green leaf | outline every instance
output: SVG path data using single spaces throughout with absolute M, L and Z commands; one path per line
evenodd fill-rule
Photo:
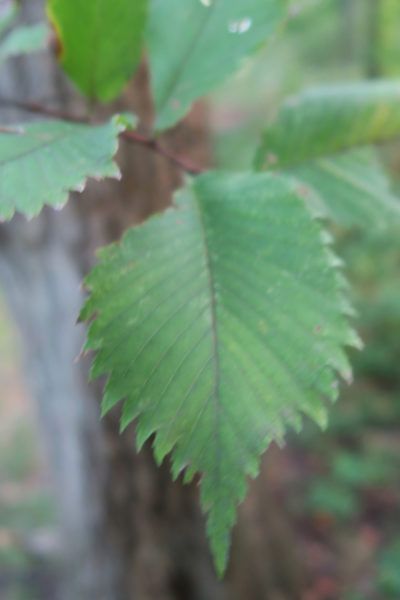
M 38 25 L 25 26 L 21 26 L 10 33 L 0 44 L 0 65 L 7 58 L 21 54 L 42 50 L 46 48 L 49 31 L 47 26 L 44 24 L 36 24 Z
M 75 124 L 59 121 L 38 122 L 34 124 L 10 127 L 8 132 L 0 133 L 0 215 L 2 219 L 10 219 L 17 210 L 30 217 L 38 214 L 45 204 L 60 207 L 67 201 L 69 190 L 83 191 L 86 178 L 119 177 L 119 171 L 112 159 L 117 149 L 117 136 L 126 126 L 125 118 L 115 117 L 109 123 L 98 126 Z
M 316 159 L 361 146 L 374 144 L 392 140 L 400 136 L 400 82 L 395 80 L 354 83 L 317 88 L 290 99 L 284 104 L 276 119 L 266 130 L 256 159 L 257 167 L 292 167 L 313 159 Z
M 201 503 L 208 516 L 208 533 L 219 574 L 225 570 L 230 534 L 236 515 L 236 506 L 245 496 L 247 476 L 257 476 L 260 456 L 272 440 L 282 440 L 287 427 L 301 428 L 301 414 L 307 414 L 323 426 L 326 422 L 326 400 L 337 396 L 336 370 L 349 380 L 351 371 L 341 345 L 358 345 L 358 338 L 348 326 L 345 314 L 352 312 L 342 294 L 343 282 L 317 222 L 312 219 L 289 179 L 267 174 L 231 174 L 213 173 L 197 178 L 176 194 L 175 207 L 127 232 L 122 241 L 101 251 L 100 262 L 86 281 L 91 293 L 81 315 L 82 320 L 97 316 L 90 326 L 86 348 L 97 350 L 92 369 L 92 377 L 109 374 L 103 401 L 104 414 L 123 398 L 122 429 L 137 417 L 138 448 L 155 432 L 154 451 L 158 463 L 171 451 L 174 478 L 185 470 L 185 481 L 190 481 L 195 473 L 201 473 Z
M 161 130 L 172 126 L 185 115 L 194 101 L 211 90 L 224 79 L 238 68 L 242 60 L 254 51 L 271 36 L 286 14 L 287 0 L 203 0 L 152 0 L 147 39 L 149 49 L 152 84 L 157 118 L 156 129 Z
M 383 225 L 400 216 L 399 201 L 391 194 L 389 181 L 373 152 L 367 148 L 360 152 L 351 150 L 393 140 L 400 136 L 400 81 L 379 81 L 347 84 L 340 86 L 329 86 L 309 91 L 287 101 L 276 118 L 265 131 L 255 162 L 256 169 L 281 170 L 291 173 L 312 187 L 319 197 L 311 198 L 311 202 L 316 201 L 328 215 L 347 225 L 359 224 L 367 226 Z
M 51 20 L 59 36 L 61 46 L 60 61 L 64 69 L 82 92 L 90 98 L 105 101 L 110 101 L 120 94 L 124 86 L 132 76 L 140 60 L 147 9 L 147 0 L 47 0 L 48 12 Z
M 347 226 L 359 225 L 367 229 L 383 229 L 395 220 L 400 221 L 400 200 L 392 192 L 389 179 L 375 153 L 370 147 L 360 150 L 347 152 L 308 163 L 288 171 L 306 185 L 301 186 L 300 192 L 311 207 L 316 209 L 317 214 L 324 216 Z

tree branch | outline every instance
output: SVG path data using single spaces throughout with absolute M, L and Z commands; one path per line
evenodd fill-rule
M 176 155 L 160 144 L 159 140 L 145 136 L 133 130 L 126 130 L 120 134 L 120 137 L 129 143 L 135 143 L 143 146 L 162 156 L 172 163 L 177 168 L 191 175 L 198 175 L 205 171 L 205 169 L 193 164 L 186 159 Z M 48 107 L 36 102 L 25 102 L 10 98 L 0 98 L 0 107 L 12 108 L 23 111 L 35 114 L 39 114 L 49 118 L 53 118 L 75 123 L 90 123 L 86 117 L 69 114 L 69 113 Z M 11 128 L 7 128 L 7 133 L 16 132 Z M 6 133 L 4 128 L 0 128 L 0 132 Z

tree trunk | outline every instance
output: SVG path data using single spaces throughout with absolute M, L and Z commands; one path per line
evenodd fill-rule
M 366 50 L 366 76 L 370 78 L 377 78 L 381 73 L 381 58 L 380 54 L 381 50 L 381 14 L 382 4 L 381 0 L 368 0 L 367 5 L 367 32 L 366 41 L 367 45 Z
M 204 532 L 204 520 L 199 509 L 197 487 L 171 483 L 168 465 L 157 468 L 152 458 L 149 443 L 139 455 L 135 454 L 132 428 L 122 435 L 118 434 L 118 408 L 100 424 L 98 403 L 101 385 L 87 385 L 87 365 L 85 360 L 77 361 L 84 335 L 83 326 L 74 326 L 84 296 L 80 282 L 94 261 L 94 250 L 101 245 L 119 238 L 124 229 L 169 204 L 172 190 L 178 185 L 181 175 L 163 158 L 157 157 L 147 149 L 124 145 L 118 155 L 123 174 L 122 182 L 91 183 L 83 195 L 74 195 L 62 213 L 46 208 L 39 217 L 30 222 L 18 216 L 0 228 L 0 278 L 22 334 L 27 375 L 36 403 L 59 501 L 64 547 L 64 580 L 61 597 L 73 600 L 294 600 L 301 597 L 301 578 L 286 520 L 268 488 L 268 470 L 265 461 L 259 480 L 253 484 L 249 498 L 242 508 L 240 522 L 235 534 L 230 571 L 224 585 L 216 580 Z M 79 110 L 80 102 L 54 66 L 51 56 L 13 61 L 0 78 L 0 95 L 50 102 L 59 107 Z M 205 108 L 200 106 L 165 141 L 175 150 L 204 165 L 209 155 Z M 145 130 L 150 116 L 146 69 L 143 68 L 117 108 L 135 110 L 141 118 Z M 37 20 L 42 14 L 42 0 L 27 0 L 23 5 L 25 19 Z M 3 110 L 0 122 L 26 120 L 27 115 Z

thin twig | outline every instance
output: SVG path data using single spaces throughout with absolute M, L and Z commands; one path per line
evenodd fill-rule
M 84 123 L 88 121 L 84 116 L 76 116 L 66 112 L 46 106 L 36 102 L 27 101 L 27 102 L 9 98 L 0 98 L 0 107 L 11 108 L 35 114 L 39 114 L 51 118 L 60 119 L 71 122 Z
M 198 175 L 205 171 L 203 168 L 193 164 L 186 159 L 176 155 L 161 145 L 158 139 L 147 137 L 133 130 L 126 130 L 119 135 L 126 141 L 138 144 L 148 148 L 154 152 L 162 156 L 168 160 L 179 169 L 191 175 Z M 13 108 L 35 114 L 39 114 L 48 117 L 76 123 L 88 123 L 87 117 L 72 115 L 66 112 L 48 107 L 36 102 L 25 102 L 10 98 L 0 98 L 0 107 Z M 0 132 L 6 132 L 4 128 L 0 128 Z M 6 128 L 7 132 L 11 133 L 11 128 Z
M 205 171 L 203 168 L 193 164 L 186 159 L 183 158 L 174 154 L 160 144 L 158 140 L 154 138 L 149 138 L 135 131 L 127 130 L 120 135 L 124 140 L 142 145 L 146 147 L 165 158 L 181 170 L 192 175 L 198 175 Z

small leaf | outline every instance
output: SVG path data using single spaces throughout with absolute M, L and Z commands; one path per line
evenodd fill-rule
M 156 129 L 161 130 L 172 126 L 187 113 L 193 101 L 206 94 L 237 69 L 243 59 L 253 52 L 274 33 L 286 14 L 286 0 L 202 0 L 153 0 L 151 4 L 150 19 L 147 36 L 149 50 L 153 92 L 157 117 Z
M 10 33 L 0 44 L 0 64 L 9 57 L 41 50 L 46 48 L 49 31 L 45 24 L 36 24 L 38 25 L 22 26 L 17 28 Z
M 275 120 L 266 130 L 256 159 L 257 167 L 292 167 L 305 162 L 362 146 L 393 140 L 400 135 L 400 82 L 395 80 L 354 83 L 317 88 L 290 99 L 286 102 Z
M 367 146 L 393 140 L 400 136 L 400 81 L 379 81 L 357 83 L 319 88 L 302 94 L 286 102 L 276 118 L 265 131 L 255 162 L 257 169 L 280 170 L 293 174 L 311 188 L 304 194 L 311 203 L 317 202 L 324 212 L 345 225 L 383 226 L 400 217 L 400 201 L 390 192 L 390 183 L 376 156 Z
M 124 86 L 132 76 L 140 60 L 147 8 L 147 0 L 47 0 L 48 13 L 58 35 L 61 48 L 59 59 L 64 69 L 82 92 L 90 98 L 104 101 L 110 101 L 120 94 Z
M 67 201 L 69 190 L 83 191 L 86 179 L 90 177 L 98 178 L 119 176 L 118 168 L 112 159 L 116 152 L 118 143 L 117 136 L 126 127 L 125 118 L 121 121 L 120 117 L 116 116 L 107 124 L 96 126 L 55 121 L 38 122 L 33 124 L 13 126 L 9 132 L 0 133 L 0 216 L 4 219 L 10 219 L 17 210 L 29 216 L 37 215 L 45 204 L 60 207 Z
M 96 316 L 90 326 L 86 348 L 97 350 L 91 376 L 109 375 L 103 402 L 103 414 L 123 399 L 122 429 L 137 417 L 137 443 L 139 447 L 155 432 L 154 451 L 158 463 L 171 451 L 174 478 L 184 471 L 186 483 L 197 473 L 201 473 L 201 503 L 208 516 L 208 533 L 219 574 L 225 570 L 231 529 L 236 519 L 236 505 L 245 497 L 247 476 L 257 476 L 260 455 L 272 440 L 282 441 L 287 427 L 301 428 L 301 414 L 306 414 L 322 425 L 326 425 L 326 401 L 337 397 L 336 371 L 349 380 L 351 370 L 341 346 L 358 344 L 358 338 L 348 326 L 345 314 L 352 312 L 342 294 L 343 281 L 335 268 L 336 261 L 326 246 L 319 226 L 296 194 L 290 180 L 267 174 L 229 175 L 214 173 L 198 177 L 176 194 L 175 207 L 127 232 L 121 243 L 101 250 L 100 263 L 86 280 L 91 293 L 81 315 L 84 320 Z
M 393 194 L 391 189 L 389 179 L 375 153 L 371 148 L 356 151 L 352 151 L 310 162 L 288 171 L 306 185 L 300 185 L 299 190 L 311 207 L 316 208 L 317 213 L 347 226 L 361 226 L 367 229 L 383 229 L 395 220 L 400 221 L 400 199 Z

